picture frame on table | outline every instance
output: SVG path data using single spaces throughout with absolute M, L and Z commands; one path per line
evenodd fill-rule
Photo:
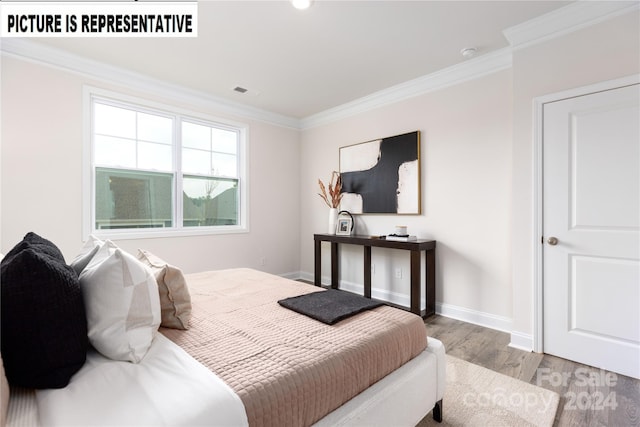
M 353 221 L 352 218 L 346 217 L 342 218 L 338 218 L 337 222 L 336 231 L 336 235 L 350 235 L 352 230 L 353 225 Z

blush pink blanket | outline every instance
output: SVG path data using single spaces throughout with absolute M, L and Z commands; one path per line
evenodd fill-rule
M 186 275 L 191 294 L 193 307 L 190 330 L 161 329 L 161 332 L 210 369 L 231 387 L 241 399 L 245 407 L 250 426 L 309 426 L 423 351 L 426 346 L 426 331 L 422 319 L 414 314 L 385 306 L 365 312 L 330 326 L 282 307 L 276 302 L 280 299 L 319 291 L 317 287 L 249 269 L 234 269 Z

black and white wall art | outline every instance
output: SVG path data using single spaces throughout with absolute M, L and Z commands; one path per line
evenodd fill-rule
M 341 209 L 360 214 L 364 213 L 421 214 L 420 173 L 420 131 L 413 132 L 348 146 L 340 147 L 340 170 L 342 181 L 342 194 Z

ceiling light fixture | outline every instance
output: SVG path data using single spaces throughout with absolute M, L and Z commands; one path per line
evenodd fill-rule
M 308 9 L 311 5 L 313 0 L 291 0 L 292 5 L 297 9 L 302 10 Z
M 460 52 L 464 58 L 467 59 L 473 58 L 476 54 L 477 52 L 477 48 L 473 47 L 468 47 L 461 49 L 461 51 Z

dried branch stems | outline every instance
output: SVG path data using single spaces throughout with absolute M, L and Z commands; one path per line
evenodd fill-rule
M 319 178 L 318 181 L 321 193 L 317 193 L 325 202 L 330 208 L 338 208 L 342 197 L 341 188 L 342 186 L 341 177 L 338 171 L 333 171 L 331 177 L 328 187 L 328 195 L 325 186 Z

